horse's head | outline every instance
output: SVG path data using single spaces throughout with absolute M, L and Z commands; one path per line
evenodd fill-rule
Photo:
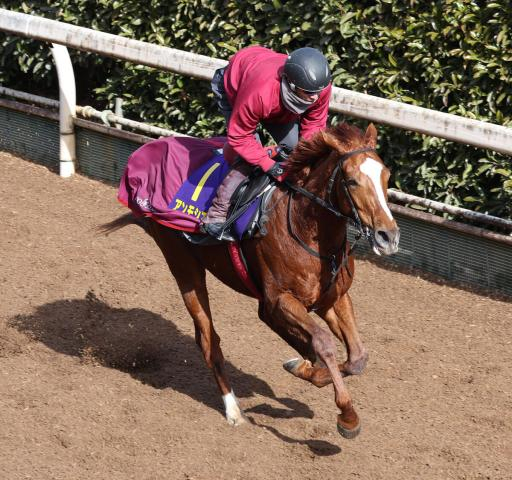
M 302 142 L 299 148 L 303 153 L 293 160 L 295 168 L 306 155 L 316 154 L 316 161 L 302 169 L 302 174 L 306 173 L 308 177 L 322 177 L 323 189 L 325 189 L 325 200 L 339 210 L 343 215 L 352 219 L 355 225 L 368 240 L 374 252 L 379 255 L 388 255 L 398 251 L 399 229 L 387 204 L 387 189 L 390 173 L 376 152 L 377 132 L 373 124 L 369 126 L 364 134 L 357 128 L 344 123 L 336 127 L 317 134 L 311 142 Z M 303 176 L 305 185 L 309 183 Z M 318 175 L 313 174 L 318 169 Z
M 337 197 L 341 208 L 357 221 L 357 216 L 361 225 L 368 233 L 368 239 L 375 253 L 387 255 L 394 253 L 398 250 L 399 234 L 399 229 L 387 204 L 387 190 L 390 171 L 384 164 L 376 152 L 377 132 L 373 124 L 369 124 L 360 146 L 348 151 L 339 151 L 340 179 L 335 185 Z

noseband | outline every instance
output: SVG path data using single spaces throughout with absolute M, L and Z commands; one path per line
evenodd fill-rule
M 357 243 L 361 237 L 370 240 L 371 234 L 369 227 L 364 225 L 361 220 L 347 185 L 345 176 L 343 170 L 343 163 L 350 157 L 357 154 L 367 152 L 375 152 L 375 149 L 368 147 L 347 152 L 340 157 L 329 179 L 328 184 L 326 201 L 303 188 L 292 184 L 286 181 L 284 183 L 289 190 L 288 209 L 288 226 L 291 236 L 310 254 L 320 259 L 330 263 L 331 271 L 331 278 L 327 287 L 324 292 L 325 294 L 330 288 L 336 279 L 339 272 L 346 263 L 348 258 L 354 250 Z M 340 248 L 330 255 L 323 255 L 308 246 L 303 240 L 298 237 L 293 228 L 291 217 L 291 205 L 294 193 L 299 193 L 333 214 L 338 218 L 343 218 L 349 221 L 357 230 L 357 234 L 356 239 L 347 256 L 343 254 L 346 248 L 347 236 L 345 238 Z M 342 177 L 340 182 L 351 209 L 351 215 L 344 215 L 331 201 L 335 183 L 338 173 Z M 341 250 L 342 254 L 342 258 L 338 265 L 336 257 Z M 351 271 L 348 272 L 351 277 Z M 314 306 L 310 308 L 314 310 Z

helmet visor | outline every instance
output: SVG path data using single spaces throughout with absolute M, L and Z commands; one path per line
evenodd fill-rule
M 308 96 L 313 96 L 320 93 L 323 89 L 324 88 L 322 88 L 318 90 L 308 90 L 298 87 L 285 76 L 287 82 L 293 92 L 296 93 L 299 91 L 303 93 Z

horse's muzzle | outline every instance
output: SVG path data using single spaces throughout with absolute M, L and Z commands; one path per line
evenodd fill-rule
M 373 251 L 378 255 L 388 255 L 396 253 L 398 251 L 398 247 L 400 236 L 400 230 L 397 226 L 396 228 L 387 230 L 383 229 L 378 229 L 373 232 L 372 245 Z

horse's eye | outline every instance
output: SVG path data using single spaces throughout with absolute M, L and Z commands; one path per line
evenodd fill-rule
M 348 187 L 354 187 L 358 186 L 358 182 L 354 178 L 350 178 L 346 180 L 346 183 Z

